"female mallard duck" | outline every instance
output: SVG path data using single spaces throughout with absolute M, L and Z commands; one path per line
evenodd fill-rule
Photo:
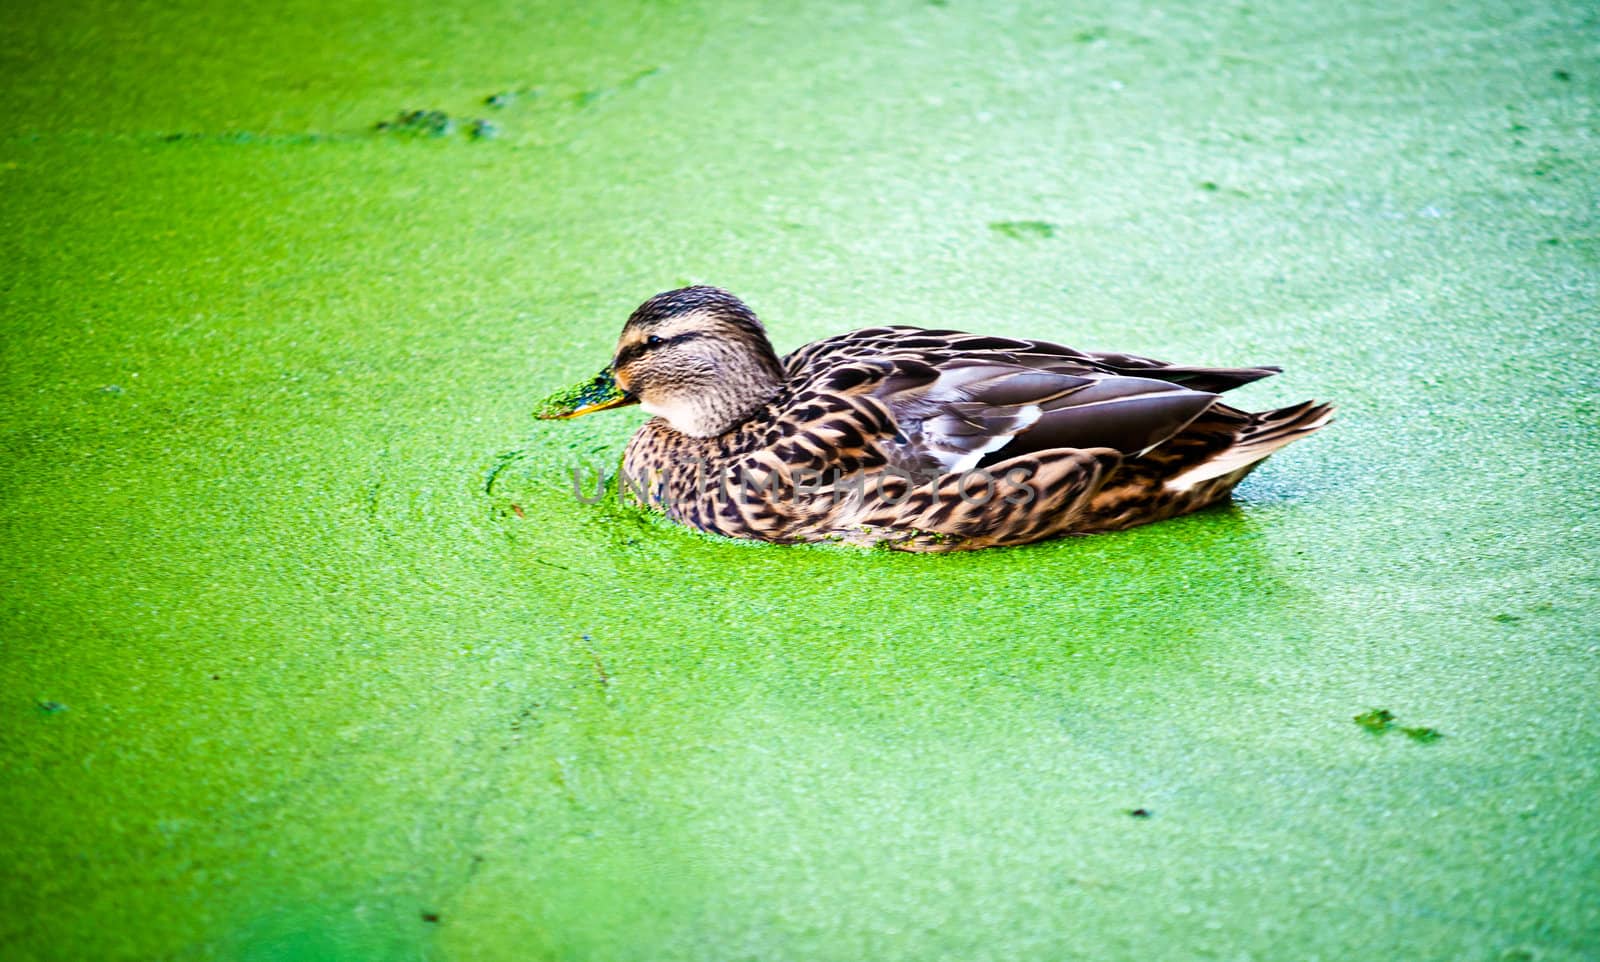
M 1278 372 L 1276 367 L 1214 368 L 1179 366 L 1132 355 L 1083 352 L 1048 342 L 898 326 L 868 328 L 817 341 L 779 359 L 755 313 L 730 292 L 697 285 L 660 294 L 642 304 L 626 322 L 611 365 L 583 389 L 547 400 L 540 417 L 569 417 L 635 402 L 654 416 L 631 438 L 623 461 L 623 487 L 676 520 L 718 535 L 781 542 L 840 541 L 915 551 L 945 551 L 1027 543 L 1065 534 L 1115 530 L 1183 514 L 1225 500 L 1239 481 L 1272 452 L 1328 424 L 1332 408 L 1312 401 L 1258 414 L 1220 403 L 1219 393 Z

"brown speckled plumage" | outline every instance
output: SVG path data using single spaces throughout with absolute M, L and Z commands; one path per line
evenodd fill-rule
M 839 541 L 914 551 L 941 551 L 1021 544 L 1066 534 L 1116 530 L 1185 513 L 1221 501 L 1267 454 L 1328 424 L 1332 409 L 1312 402 L 1257 414 L 1221 404 L 1218 393 L 1277 372 L 1275 368 L 1218 369 L 1178 366 L 1131 355 L 1082 352 L 1048 342 L 902 327 L 867 328 L 808 344 L 779 361 L 754 314 L 730 293 L 697 286 L 659 295 L 639 307 L 624 330 L 612 368 L 619 386 L 657 415 L 639 429 L 624 454 L 623 490 L 685 524 L 726 536 L 781 542 Z

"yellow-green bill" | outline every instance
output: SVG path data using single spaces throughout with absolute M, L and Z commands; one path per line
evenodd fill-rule
M 541 400 L 534 410 L 534 416 L 539 419 L 561 419 L 577 417 L 595 411 L 635 403 L 635 399 L 624 393 L 613 378 L 610 368 L 606 368 L 589 380 L 553 393 Z

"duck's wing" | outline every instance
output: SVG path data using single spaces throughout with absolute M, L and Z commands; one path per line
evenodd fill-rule
M 1150 378 L 1171 382 L 1197 391 L 1219 393 L 1280 373 L 1282 369 L 1276 366 L 1266 366 L 1225 368 L 1179 365 L 1131 354 L 1099 352 L 1088 352 L 1083 355 L 1092 366 L 1099 370 L 1116 375 Z M 1060 345 L 1046 345 L 1053 349 Z
M 1065 374 L 1102 374 L 1163 380 L 1201 392 L 1220 393 L 1282 372 L 1278 366 L 1220 367 L 1182 365 L 1129 353 L 1082 351 L 1056 342 L 902 326 L 887 326 L 857 330 L 810 344 L 790 355 L 785 361 L 793 373 L 835 354 L 866 356 L 915 352 L 933 364 L 959 358 L 996 361 Z
M 1058 449 L 1110 448 L 1126 456 L 1137 456 L 1173 437 L 1217 403 L 1218 393 L 1278 372 L 1273 367 L 1215 368 L 1176 365 L 1132 354 L 1083 352 L 1053 342 L 904 327 L 862 329 L 807 345 L 784 359 L 792 380 L 805 386 L 813 396 L 871 398 L 886 416 L 887 434 L 870 440 L 890 463 L 924 476 L 971 469 L 1028 453 Z
M 1061 373 L 1102 374 L 1163 380 L 1201 392 L 1220 393 L 1280 373 L 1282 368 L 1274 366 L 1235 367 L 1223 368 L 1183 365 L 1127 353 L 1081 351 L 1058 343 L 1039 340 L 974 335 L 942 331 L 922 333 L 924 338 L 944 338 L 956 356 L 994 359 Z
M 879 382 L 872 395 L 887 406 L 899 435 L 892 441 L 893 461 L 956 473 L 1027 453 L 1058 449 L 1109 448 L 1125 456 L 1138 455 L 1175 435 L 1216 402 L 1217 394 L 1193 390 L 1165 380 L 1094 373 L 1072 374 L 996 360 L 958 359 L 934 365 L 918 358 L 896 358 L 894 372 Z

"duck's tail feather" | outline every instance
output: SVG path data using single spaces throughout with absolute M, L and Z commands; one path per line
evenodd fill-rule
M 1136 355 L 1101 352 L 1086 355 L 1098 366 L 1120 375 L 1160 379 L 1198 391 L 1209 393 L 1219 393 L 1281 373 L 1282 368 L 1275 366 L 1261 366 L 1230 368 L 1178 365 Z
M 1239 435 L 1235 443 L 1211 458 L 1169 479 L 1164 486 L 1171 491 L 1186 491 L 1203 482 L 1230 474 L 1256 464 L 1281 448 L 1326 426 L 1333 418 L 1333 405 L 1312 400 L 1297 405 L 1252 415 L 1250 423 Z

